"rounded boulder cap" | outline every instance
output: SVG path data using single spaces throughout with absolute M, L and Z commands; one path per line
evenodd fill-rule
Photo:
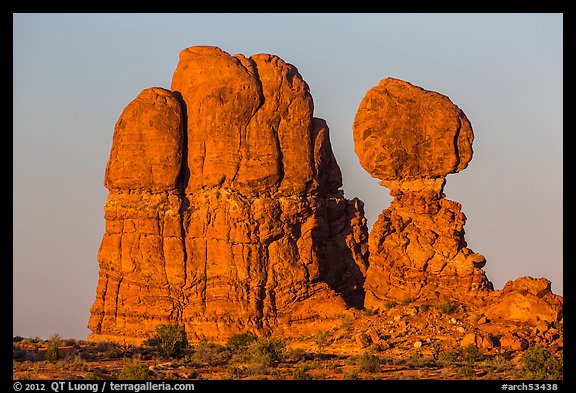
M 450 173 L 455 173 L 466 168 L 473 155 L 472 144 L 474 136 L 471 125 L 465 114 L 446 96 L 394 78 L 386 78 L 369 90 L 361 102 L 354 120 L 353 131 L 355 150 L 361 164 L 372 176 L 384 181 L 442 177 Z

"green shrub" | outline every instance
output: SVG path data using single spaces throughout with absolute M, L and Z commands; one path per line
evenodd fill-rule
M 177 324 L 166 324 L 156 326 L 156 334 L 155 336 L 144 341 L 142 345 L 146 345 L 156 347 L 161 351 L 161 353 L 168 357 L 179 357 L 188 347 L 188 343 L 186 333 L 184 327 Z
M 202 363 L 207 363 L 212 366 L 221 365 L 226 363 L 230 359 L 232 354 L 231 351 L 224 346 L 214 343 L 210 343 L 206 341 L 201 341 L 197 346 L 191 358 L 192 361 Z M 244 352 L 241 352 L 240 355 L 244 355 Z
M 478 362 L 484 360 L 486 357 L 483 352 L 479 349 L 472 343 L 467 346 L 464 349 L 462 353 L 462 357 L 464 361 L 471 362 Z
M 308 368 L 304 366 L 301 366 L 293 370 L 292 377 L 293 380 L 312 380 L 313 378 L 312 376 L 307 373 L 308 369 Z
M 48 346 L 45 355 L 45 360 L 52 362 L 55 362 L 59 360 L 63 357 L 59 349 L 61 341 L 61 336 L 58 334 L 53 334 L 48 341 Z
M 149 378 L 150 374 L 149 368 L 146 364 L 133 361 L 132 359 L 126 358 L 124 361 L 123 367 L 118 377 L 119 380 L 146 380 Z
M 316 336 L 315 343 L 317 347 L 318 352 L 320 353 L 329 345 L 328 338 L 330 334 L 330 331 L 326 330 L 327 331 L 322 331 L 317 333 Z
M 348 380 L 359 380 L 361 379 L 359 375 L 356 371 L 352 370 L 350 370 L 343 374 L 343 379 Z
M 438 360 L 449 364 L 454 363 L 458 361 L 460 357 L 460 353 L 457 349 L 453 349 L 451 350 L 450 350 L 439 352 L 438 356 Z
M 228 365 L 226 370 L 227 372 L 228 378 L 234 380 L 242 378 L 245 376 L 245 369 L 242 367 L 235 365 Z
M 457 375 L 459 378 L 466 379 L 471 379 L 477 376 L 477 375 L 475 371 L 472 367 L 468 366 L 465 366 L 457 369 Z
M 449 302 L 446 302 L 436 306 L 439 311 L 444 314 L 449 315 L 454 313 L 458 311 L 458 306 Z
M 285 351 L 284 358 L 287 361 L 297 363 L 301 361 L 313 359 L 313 355 L 311 354 L 307 354 L 305 350 L 301 348 L 290 348 Z
M 243 350 L 247 348 L 259 338 L 251 333 L 237 333 L 239 334 L 234 334 L 230 337 L 228 339 L 226 343 L 226 347 L 231 350 L 235 351 L 239 351 Z
M 563 358 L 555 356 L 549 351 L 540 346 L 536 346 L 530 348 L 525 352 L 520 361 L 522 374 L 526 379 L 547 380 L 555 380 L 563 378 Z
M 358 365 L 358 370 L 361 371 L 371 373 L 378 372 L 380 368 L 380 358 L 374 354 L 365 353 L 359 358 Z
M 255 360 L 264 365 L 269 366 L 275 366 L 283 360 L 285 354 L 286 348 L 286 344 L 282 339 L 278 338 L 261 338 L 252 345 L 252 349 Z

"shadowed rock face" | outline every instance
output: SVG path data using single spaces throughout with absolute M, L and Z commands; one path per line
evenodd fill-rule
M 272 55 L 232 56 L 215 47 L 192 47 L 182 51 L 170 91 L 158 88 L 146 89 L 125 109 L 116 126 L 104 184 L 110 191 L 105 208 L 106 230 L 99 253 L 100 277 L 89 324 L 92 340 L 107 340 L 136 343 L 150 336 L 157 324 L 172 322 L 184 324 L 190 338 L 224 340 L 232 333 L 246 331 L 262 333 L 274 332 L 292 335 L 316 331 L 351 307 L 362 307 L 364 274 L 366 269 L 367 234 L 362 201 L 343 198 L 341 172 L 331 151 L 327 122 L 313 117 L 313 104 L 308 87 L 295 67 Z

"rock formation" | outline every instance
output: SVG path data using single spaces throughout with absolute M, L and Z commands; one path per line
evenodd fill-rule
M 463 228 L 465 219 L 458 203 L 447 200 L 442 192 L 447 174 L 465 169 L 472 157 L 472 141 L 474 137 L 470 123 L 462 111 L 445 96 L 421 88 L 397 79 L 386 78 L 367 92 L 358 109 L 353 125 L 355 149 L 361 164 L 372 176 L 381 179 L 381 184 L 389 188 L 394 200 L 380 215 L 369 236 L 369 265 L 365 284 L 366 296 L 365 307 L 376 308 L 386 299 L 400 300 L 422 298 L 435 298 L 480 300 L 492 286 L 481 269 L 486 260 L 466 247 Z
M 460 204 L 446 199 L 443 190 L 446 175 L 464 169 L 472 157 L 473 132 L 470 123 L 463 112 L 446 97 L 393 78 L 386 78 L 367 92 L 359 107 L 353 126 L 355 149 L 361 164 L 372 176 L 380 179 L 382 185 L 388 187 L 394 199 L 389 208 L 382 211 L 369 236 L 369 265 L 365 285 L 367 308 L 378 308 L 386 299 L 401 300 L 420 298 L 479 300 L 493 287 L 481 269 L 486 260 L 466 247 L 463 228 L 465 221 Z
M 369 235 L 369 264 L 365 284 L 365 307 L 372 309 L 382 308 L 386 301 L 422 300 L 455 301 L 480 310 L 488 317 L 535 324 L 540 320 L 555 322 L 562 318 L 562 298 L 550 292 L 550 283 L 545 279 L 520 278 L 507 284 L 502 291 L 494 291 L 482 268 L 486 262 L 485 258 L 469 249 L 464 238 L 465 217 L 459 203 L 447 200 L 443 192 L 446 175 L 465 169 L 472 157 L 473 130 L 464 113 L 445 96 L 393 78 L 386 78 L 367 92 L 358 109 L 353 126 L 355 149 L 361 164 L 372 176 L 381 180 L 380 184 L 389 188 L 394 200 L 380 215 Z
M 498 320 L 506 332 L 517 323 L 537 330 L 540 342 L 557 344 L 562 338 L 555 323 L 562 320 L 562 297 L 552 294 L 548 280 L 521 277 L 495 292 L 482 269 L 486 258 L 467 248 L 463 227 L 466 220 L 459 203 L 447 200 L 443 192 L 446 175 L 465 169 L 472 157 L 473 130 L 464 113 L 445 96 L 389 77 L 368 91 L 360 105 L 354 123 L 355 150 L 363 167 L 389 189 L 394 201 L 382 212 L 369 236 L 361 200 L 344 198 L 341 172 L 333 155 L 326 121 L 313 117 L 313 102 L 308 86 L 294 66 L 273 55 L 232 56 L 216 47 L 192 47 L 181 51 L 170 90 L 154 87 L 142 91 L 124 110 L 116 124 L 104 181 L 109 193 L 104 209 L 106 228 L 98 254 L 100 269 L 97 291 L 89 322 L 90 340 L 137 344 L 152 335 L 157 325 L 171 323 L 183 324 L 190 340 L 225 341 L 232 333 L 247 332 L 295 337 L 333 329 L 342 317 L 367 328 L 354 336 L 362 348 L 375 343 L 384 348 L 385 326 L 367 318 L 372 315 L 404 330 L 403 315 L 385 312 L 388 301 L 460 302 L 459 312 L 475 311 L 484 321 L 470 333 L 458 325 L 463 345 L 474 343 L 485 348 L 497 346 L 498 328 L 484 328 L 487 320 Z M 521 335 L 503 342 L 521 348 L 527 329 Z M 421 322 L 417 332 L 436 331 L 432 324 Z M 422 314 L 416 306 L 408 312 L 411 318 Z M 375 313 L 358 312 L 365 307 Z
M 493 299 L 483 310 L 486 317 L 493 320 L 500 319 L 519 322 L 525 322 L 530 325 L 537 326 L 542 321 L 549 323 L 557 322 L 563 319 L 563 298 L 551 292 L 551 282 L 544 278 L 537 279 L 530 277 L 520 277 L 513 281 L 507 282 L 503 289 L 498 291 L 494 291 L 491 295 Z
M 295 336 L 308 329 L 315 333 L 323 322 L 342 314 L 351 306 L 362 307 L 367 233 L 362 202 L 357 199 L 349 200 L 343 198 L 341 173 L 331 150 L 328 126 L 324 120 L 313 117 L 313 103 L 308 86 L 295 67 L 272 55 L 233 56 L 215 47 L 192 47 L 182 51 L 173 78 L 171 91 L 158 88 L 146 89 L 126 107 L 116 125 L 110 157 L 106 170 L 105 183 L 110 192 L 105 207 L 106 231 L 99 251 L 100 277 L 89 324 L 91 340 L 138 343 L 152 334 L 156 325 L 163 323 L 183 323 L 190 338 L 224 340 L 233 332 L 251 331 L 261 334 L 276 332 Z

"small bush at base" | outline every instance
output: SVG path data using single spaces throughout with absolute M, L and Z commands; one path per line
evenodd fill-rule
M 555 380 L 563 378 L 563 361 L 562 357 L 556 357 L 549 351 L 540 346 L 535 346 L 527 350 L 522 357 L 520 361 L 522 374 L 525 378 L 533 380 Z
M 458 311 L 458 306 L 449 302 L 445 302 L 437 306 L 437 308 L 441 313 L 449 315 L 454 313 Z
M 472 343 L 465 347 L 463 352 L 462 355 L 464 361 L 471 362 L 478 362 L 484 360 L 486 357 L 483 352 L 479 349 Z
M 374 354 L 365 353 L 359 358 L 358 369 L 360 371 L 371 373 L 378 372 L 380 368 L 380 358 Z
M 264 365 L 269 366 L 275 366 L 283 360 L 285 354 L 286 348 L 286 344 L 282 339 L 278 338 L 262 338 L 253 344 L 252 349 L 254 356 L 255 360 Z
M 45 355 L 45 360 L 52 362 L 62 359 L 62 355 L 59 350 L 59 348 L 61 341 L 61 336 L 58 334 L 53 334 L 48 341 L 48 346 Z
M 455 349 L 451 349 L 453 350 L 450 350 L 439 352 L 438 356 L 438 360 L 445 363 L 449 364 L 457 362 L 460 356 L 459 350 Z
M 238 351 L 246 349 L 247 347 L 258 339 L 257 336 L 250 333 L 237 333 L 239 334 L 234 334 L 230 337 L 228 339 L 226 343 L 227 348 L 234 351 Z
M 312 380 L 313 378 L 312 376 L 307 373 L 308 369 L 308 368 L 304 366 L 301 366 L 293 370 L 292 377 L 293 380 Z
M 167 325 L 160 325 L 156 326 L 156 335 L 153 337 L 144 341 L 142 345 L 146 345 L 156 347 L 167 357 L 177 357 L 181 355 L 183 351 L 187 349 L 188 343 L 186 333 L 184 327 L 176 324 L 171 324 Z
M 131 359 L 125 359 L 123 367 L 118 377 L 119 380 L 146 380 L 149 378 L 150 374 L 149 368 L 146 364 L 142 363 L 135 362 Z

